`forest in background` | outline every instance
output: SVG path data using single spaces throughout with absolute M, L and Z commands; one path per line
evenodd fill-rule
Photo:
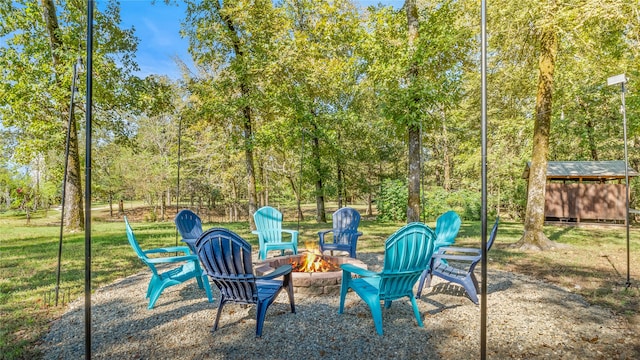
M 421 211 L 429 220 L 451 206 L 471 219 L 480 218 L 480 10 L 476 1 L 408 1 L 401 10 L 382 6 L 360 9 L 350 0 L 249 1 L 187 1 L 182 30 L 189 42 L 194 68 L 184 65 L 182 79 L 159 76 L 137 78 L 135 56 L 138 40 L 134 30 L 120 27 L 118 2 L 104 2 L 96 14 L 92 170 L 92 191 L 95 201 L 144 200 L 158 217 L 180 197 L 181 204 L 219 209 L 232 221 L 265 204 L 316 203 L 318 221 L 325 221 L 325 202 L 367 204 L 368 211 L 397 220 L 406 218 L 410 160 L 408 148 L 412 132 L 419 134 Z M 488 13 L 488 200 L 490 213 L 515 220 L 524 218 L 527 184 L 521 173 L 531 157 L 539 69 L 540 29 L 552 27 L 558 38 L 548 160 L 615 160 L 623 158 L 623 131 L 620 110 L 620 88 L 605 85 L 607 77 L 625 72 L 629 80 L 626 102 L 630 167 L 640 169 L 639 99 L 635 94 L 640 66 L 640 5 L 638 1 L 606 0 L 595 3 L 587 0 L 491 1 Z M 3 154 L 0 169 L 0 208 L 31 211 L 61 204 L 73 65 L 86 49 L 84 1 L 17 0 L 0 4 L 0 75 L 0 141 Z M 83 172 L 84 101 L 75 99 L 72 132 L 75 136 L 76 176 Z M 406 4 L 415 4 L 418 36 L 410 37 Z M 53 4 L 58 22 L 47 21 L 48 3 Z M 85 79 L 79 76 L 77 89 L 84 94 Z M 636 207 L 637 189 L 633 188 L 631 207 Z M 82 203 L 70 201 L 67 206 L 82 208 Z

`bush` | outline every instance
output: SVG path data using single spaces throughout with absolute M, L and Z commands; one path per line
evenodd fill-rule
M 382 220 L 395 221 L 405 221 L 406 219 L 408 196 L 408 188 L 406 182 L 399 180 L 391 180 L 387 179 L 382 182 L 380 194 L 377 200 L 377 209 L 379 214 L 378 218 Z
M 423 200 L 422 209 L 424 218 L 433 220 L 443 213 L 449 210 L 453 210 L 457 212 L 463 220 L 479 220 L 481 215 L 481 198 L 480 193 L 468 190 L 463 190 L 452 192 L 448 192 L 440 187 L 435 187 L 423 193 Z
M 452 192 L 448 192 L 440 187 L 435 187 L 422 193 L 422 218 L 428 220 L 434 220 L 443 213 L 449 210 L 453 210 L 457 212 L 463 220 L 480 220 L 481 214 L 481 196 L 479 192 L 468 190 L 461 190 Z M 383 180 L 382 187 L 377 202 L 377 207 L 379 214 L 379 219 L 390 221 L 406 221 L 407 206 L 408 198 L 408 187 L 405 181 L 398 180 Z

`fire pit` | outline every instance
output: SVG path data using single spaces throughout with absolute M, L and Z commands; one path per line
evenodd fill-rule
M 348 257 L 332 256 L 316 254 L 311 252 L 303 252 L 296 255 L 292 255 L 270 258 L 255 264 L 255 269 L 256 275 L 260 276 L 266 274 L 283 265 L 291 264 L 294 268 L 292 273 L 294 292 L 309 295 L 339 295 L 342 273 L 340 264 L 349 263 L 366 269 L 368 267 L 362 261 Z

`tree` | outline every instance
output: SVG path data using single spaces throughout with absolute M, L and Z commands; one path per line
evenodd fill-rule
M 78 230 L 83 228 L 83 222 L 80 159 L 77 134 L 77 123 L 75 117 L 68 123 L 72 65 L 83 55 L 85 27 L 84 15 L 84 3 L 75 1 L 60 1 L 57 9 L 53 0 L 18 0 L 0 2 L 0 16 L 3 20 L 0 30 L 0 36 L 5 40 L 0 50 L 0 66 L 2 70 L 2 92 L 5 96 L 0 99 L 0 116 L 4 126 L 12 128 L 18 135 L 14 160 L 25 165 L 38 156 L 45 156 L 45 162 L 63 166 L 59 163 L 54 163 L 50 155 L 63 153 L 67 123 L 71 136 L 69 144 L 69 162 L 67 178 L 65 221 L 67 230 Z M 131 69 L 135 68 L 131 55 L 136 46 L 136 40 L 129 31 L 118 28 L 119 10 L 114 3 L 97 13 L 96 47 L 106 51 L 95 54 L 94 69 L 101 81 L 94 83 L 95 104 L 98 111 L 126 106 L 124 98 L 130 95 L 127 79 Z M 96 117 L 96 126 L 114 125 L 113 119 Z M 118 62 L 113 55 L 118 55 Z M 82 89 L 82 81 L 78 87 Z M 78 103 L 78 110 L 82 110 Z
M 554 90 L 554 74 L 559 65 L 556 65 L 558 49 L 562 40 L 561 35 L 570 39 L 576 38 L 588 33 L 591 20 L 601 16 L 607 18 L 611 16 L 606 14 L 616 8 L 625 7 L 619 1 L 612 1 L 607 4 L 596 4 L 579 1 L 571 4 L 567 3 L 557 4 L 555 0 L 550 0 L 539 5 L 537 10 L 532 33 L 538 48 L 539 59 L 538 64 L 538 82 L 535 107 L 535 118 L 533 138 L 533 147 L 528 185 L 528 193 L 523 236 L 514 246 L 526 249 L 549 249 L 559 246 L 554 242 L 550 241 L 543 232 L 546 177 L 547 166 L 550 144 L 551 118 L 553 112 L 552 101 Z M 592 133 L 586 135 L 592 140 L 587 143 L 593 157 L 597 157 L 594 146 Z
M 255 229 L 253 214 L 256 210 L 257 200 L 254 149 L 254 130 L 260 114 L 261 104 L 266 100 L 263 96 L 263 85 L 268 82 L 270 66 L 277 50 L 274 46 L 285 34 L 280 27 L 279 16 L 270 0 L 254 1 L 250 7 L 239 1 L 216 1 L 203 3 L 192 1 L 187 2 L 187 18 L 185 24 L 185 31 L 190 40 L 190 50 L 196 63 L 208 72 L 215 87 L 222 93 L 226 93 L 225 97 L 214 96 L 213 98 L 222 100 L 225 108 L 223 113 L 228 116 L 224 120 L 236 127 L 241 139 L 244 152 L 247 181 L 250 229 Z

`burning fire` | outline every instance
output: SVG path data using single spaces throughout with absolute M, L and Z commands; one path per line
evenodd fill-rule
M 336 271 L 340 270 L 339 266 L 333 263 L 328 261 L 320 254 L 309 252 L 298 261 L 292 261 L 291 263 L 294 272 L 327 272 Z

